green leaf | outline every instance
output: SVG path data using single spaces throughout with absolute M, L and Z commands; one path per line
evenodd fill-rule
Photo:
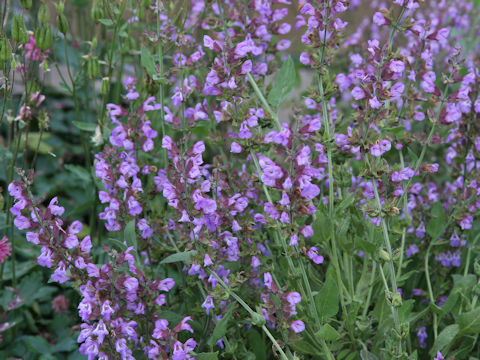
M 430 352 L 432 356 L 438 352 L 436 351 L 441 351 L 446 347 L 454 340 L 460 329 L 458 324 L 453 324 L 444 328 L 440 334 L 438 336 Z
M 30 270 L 38 265 L 36 262 L 32 261 L 18 262 L 17 260 L 15 269 L 16 273 L 16 277 L 19 278 L 21 277 L 30 271 Z M 13 279 L 12 278 L 11 267 L 9 263 L 7 267 L 7 261 L 6 264 L 4 268 L 4 273 L 2 279 L 4 281 Z
M 226 334 L 227 330 L 228 320 L 229 322 L 231 315 L 232 317 L 233 310 L 235 303 L 231 302 L 228 307 L 225 314 L 222 318 L 216 325 L 212 334 L 212 335 L 208 341 L 207 344 L 212 347 L 216 344 L 216 342 Z
M 0 159 L 2 163 L 11 160 L 13 157 L 13 155 L 6 147 L 0 146 Z
M 430 303 L 429 306 L 432 311 L 438 315 L 442 315 L 443 313 L 443 312 L 442 308 L 437 305 L 433 303 Z
M 50 346 L 46 340 L 43 337 L 39 336 L 26 336 L 22 339 L 28 349 L 32 352 L 38 354 L 49 354 L 50 352 Z
M 43 278 L 41 272 L 34 272 L 22 278 L 22 280 L 18 288 L 21 298 L 29 305 L 34 299 L 34 297 L 42 286 L 43 284 Z
M 155 64 L 152 56 L 148 50 L 145 46 L 141 46 L 141 64 L 146 70 L 148 74 L 152 77 L 157 73 Z
M 87 184 L 91 182 L 91 178 L 88 172 L 84 167 L 76 165 L 66 164 L 64 166 L 66 170 L 67 170 L 77 176 L 82 182 L 87 183 Z
M 72 121 L 73 125 L 79 129 L 88 132 L 95 132 L 97 125 L 98 124 L 84 122 L 76 121 Z
M 195 356 L 197 360 L 217 360 L 218 358 L 218 352 L 209 352 L 207 353 L 200 353 Z
M 326 242 L 330 239 L 331 229 L 331 224 L 327 216 L 324 212 L 320 210 L 316 212 L 316 217 L 313 223 L 314 236 L 313 239 L 316 243 Z
M 191 259 L 189 258 L 197 253 L 194 249 L 190 251 L 177 253 L 169 256 L 161 261 L 160 263 L 163 264 L 178 262 L 187 262 Z
M 475 334 L 480 333 L 480 307 L 473 310 L 459 315 L 457 319 L 458 324 L 462 333 Z
M 55 345 L 51 348 L 52 353 L 61 352 L 73 351 L 74 350 L 78 347 L 76 342 L 70 337 L 65 337 L 62 339 Z
M 413 306 L 415 302 L 415 300 L 411 299 L 404 301 L 402 305 L 398 310 L 398 314 L 400 322 L 406 322 L 408 319 L 410 315 L 413 308 Z
M 445 226 L 446 221 L 445 220 L 445 215 L 444 210 L 441 203 L 435 203 L 432 207 L 431 212 L 432 218 L 428 223 L 426 229 L 427 232 L 434 241 L 443 233 Z
M 338 303 L 339 299 L 338 289 L 334 275 L 334 270 L 332 265 L 327 269 L 326 280 L 322 288 L 315 297 L 315 303 L 318 314 L 321 320 L 324 321 L 336 315 L 339 309 Z
M 453 274 L 452 277 L 454 283 L 453 290 L 457 290 L 458 292 L 466 295 L 469 294 L 477 282 L 477 277 L 473 274 L 468 274 L 464 276 L 457 274 Z
M 33 151 L 37 151 L 37 144 L 38 146 L 38 153 L 43 155 L 47 155 L 53 151 L 53 147 L 44 141 L 49 139 L 51 135 L 47 133 L 40 134 L 39 132 L 31 132 L 28 134 L 28 138 L 24 135 L 22 135 L 21 140 L 21 144 L 29 149 Z
M 378 360 L 377 356 L 370 352 L 364 348 L 360 352 L 360 356 L 362 360 Z
M 255 354 L 255 359 L 258 360 L 266 360 L 267 358 L 265 341 L 261 334 L 254 328 L 252 327 L 248 332 L 247 336 L 249 345 L 249 349 Z
M 124 231 L 124 238 L 127 244 L 127 246 L 133 246 L 136 251 L 138 248 L 137 237 L 135 229 L 135 220 L 132 220 L 126 224 Z
M 352 195 L 350 195 L 341 202 L 336 209 L 337 213 L 341 213 L 342 212 L 349 207 L 355 201 L 355 197 Z
M 317 355 L 321 353 L 317 348 L 305 340 L 299 340 L 291 344 L 291 347 L 297 352 L 304 355 L 306 354 L 313 355 Z
M 334 341 L 340 338 L 340 334 L 332 326 L 327 323 L 322 326 L 319 331 L 315 334 L 319 339 L 329 341 Z
M 407 147 L 408 152 L 414 163 L 416 163 L 418 161 L 418 157 L 415 152 L 414 152 L 409 148 L 411 147 Z
M 110 19 L 99 19 L 98 21 L 102 24 L 108 27 L 113 25 L 113 21 Z
M 455 306 L 456 305 L 460 295 L 456 290 L 454 291 L 452 291 L 445 302 L 442 306 L 442 310 L 444 314 L 449 313 Z
M 288 57 L 286 61 L 282 65 L 282 66 L 277 75 L 272 88 L 267 98 L 269 103 L 276 109 L 280 106 L 287 97 L 295 84 L 296 80 L 296 73 L 294 64 L 292 58 Z

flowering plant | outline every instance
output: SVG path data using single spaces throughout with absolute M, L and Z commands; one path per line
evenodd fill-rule
M 104 33 L 74 41 L 69 29 L 68 7 L 58 2 L 54 35 L 47 5 L 21 1 L 23 12 L 36 15 L 38 25 L 4 9 L 3 18 L 12 20 L 10 32 L 2 28 L 0 55 L 7 82 L 21 75 L 25 91 L 16 107 L 4 100 L 3 115 L 9 145 L 3 150 L 6 195 L 4 223 L 11 250 L 5 236 L 0 244 L 1 277 L 5 260 L 11 270 L 3 280 L 17 300 L 3 302 L 6 335 L 15 338 L 15 321 L 26 294 L 16 277 L 17 246 L 21 257 L 50 270 L 31 277 L 42 281 L 47 275 L 59 291 L 51 305 L 57 313 L 71 313 L 70 336 L 78 343 L 62 349 L 60 340 L 31 329 L 11 347 L 0 345 L 7 356 L 29 356 L 43 346 L 48 356 L 74 350 L 89 359 L 340 359 L 466 359 L 479 355 L 478 334 L 480 330 L 478 239 L 480 128 L 478 9 L 472 2 L 443 0 L 436 4 L 412 0 L 375 1 L 345 0 L 291 1 L 287 0 L 217 1 L 92 1 L 90 17 Z M 66 128 L 78 134 L 78 146 L 70 163 L 54 163 L 68 172 L 67 184 L 81 183 L 79 192 L 42 185 L 56 149 L 45 135 L 57 131 L 52 120 L 61 107 L 73 106 Z M 62 82 L 64 95 L 72 103 L 52 106 L 43 88 L 52 62 Z M 366 4 L 372 11 L 357 21 Z M 75 294 L 67 301 L 63 291 Z M 5 85 L 4 96 L 14 88 Z

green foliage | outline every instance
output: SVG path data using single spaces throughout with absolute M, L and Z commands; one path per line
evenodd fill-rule
M 268 102 L 272 105 L 274 109 L 278 109 L 278 108 L 288 96 L 296 82 L 296 72 L 294 64 L 292 58 L 288 57 L 286 61 L 282 65 L 276 77 L 271 90 L 267 97 Z

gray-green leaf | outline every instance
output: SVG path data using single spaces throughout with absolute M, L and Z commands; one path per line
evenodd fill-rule
M 145 46 L 141 46 L 141 64 L 146 70 L 148 74 L 152 77 L 153 77 L 153 75 L 157 73 L 155 64 L 152 56 L 148 50 Z
M 288 57 L 286 61 L 282 65 L 280 70 L 274 81 L 273 86 L 268 96 L 268 101 L 276 110 L 280 105 L 287 97 L 295 84 L 296 80 L 296 73 L 294 64 L 292 58 Z
M 334 272 L 333 267 L 329 267 L 327 271 L 326 280 L 323 287 L 315 297 L 315 302 L 317 311 L 319 316 L 322 321 L 324 321 L 336 315 L 339 309 L 338 303 L 339 299 L 338 288 L 334 276 Z
M 162 264 L 178 262 L 187 262 L 191 259 L 189 258 L 197 253 L 194 249 L 190 251 L 177 253 L 171 255 L 164 259 L 160 262 Z

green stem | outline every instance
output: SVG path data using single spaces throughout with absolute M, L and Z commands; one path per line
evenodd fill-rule
M 433 240 L 429 245 L 425 256 L 425 263 L 424 263 L 427 286 L 429 297 L 431 304 L 435 305 L 435 300 L 431 283 L 430 275 L 429 270 L 429 257 L 431 248 L 434 244 Z M 438 334 L 438 322 L 437 315 L 434 311 L 433 314 L 433 324 L 434 338 L 436 341 Z
M 480 240 L 480 233 L 477 235 L 468 249 L 467 256 L 465 264 L 464 272 L 464 276 L 466 276 L 468 274 L 469 266 L 471 258 L 471 253 L 473 248 L 475 247 L 478 240 L 479 238 Z
M 166 135 L 165 127 L 164 98 L 164 86 L 163 82 L 164 70 L 164 53 L 163 46 L 160 35 L 161 31 L 160 26 L 160 12 L 159 8 L 160 4 L 160 0 L 156 0 L 157 7 L 157 11 L 158 11 L 156 19 L 157 28 L 158 48 L 159 65 L 160 71 L 159 75 L 161 79 L 159 90 L 159 98 L 161 106 L 160 111 L 160 123 L 162 132 L 162 136 Z M 162 149 L 163 151 L 162 158 L 163 156 L 163 165 L 166 170 L 168 163 L 168 155 L 166 149 Z
M 369 288 L 367 297 L 366 301 L 364 305 L 363 311 L 362 313 L 364 317 L 365 317 L 368 311 L 368 307 L 369 308 L 374 285 L 375 280 L 376 270 L 377 265 L 375 261 L 375 260 L 372 259 L 372 270 L 369 284 Z
M 247 78 L 248 76 L 249 81 L 253 88 L 257 96 L 266 110 L 269 112 L 273 119 L 276 127 L 279 132 L 282 128 L 278 118 L 278 114 L 272 110 L 272 109 L 265 98 L 263 94 L 259 88 L 251 73 L 247 73 Z
M 263 319 L 263 315 L 256 312 L 252 309 L 250 307 L 242 298 L 232 291 L 226 283 L 212 270 L 208 269 L 208 272 L 215 277 L 220 284 L 230 296 L 231 296 L 254 318 L 261 316 Z M 282 360 L 289 360 L 281 347 L 266 326 L 262 324 L 262 329 L 272 342 L 281 355 Z

